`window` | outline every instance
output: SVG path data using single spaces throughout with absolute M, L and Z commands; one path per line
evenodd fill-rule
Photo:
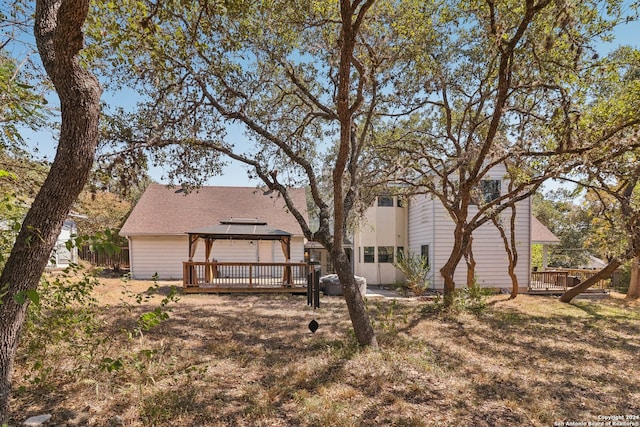
M 421 245 L 421 249 L 420 252 L 421 256 L 427 260 L 427 265 L 430 265 L 429 258 L 429 245 Z
M 381 195 L 383 196 L 378 196 L 378 206 L 381 207 L 392 207 L 394 206 L 393 201 L 393 197 L 388 195 Z
M 403 197 L 397 197 L 397 207 L 405 207 L 406 203 Z
M 501 180 L 481 180 L 481 187 L 484 203 L 488 203 L 500 197 L 501 184 Z
M 366 263 L 374 263 L 375 261 L 375 253 L 374 255 L 375 248 L 373 247 L 368 246 L 363 248 L 364 254 L 364 258 L 363 262 Z
M 378 262 L 381 263 L 393 263 L 394 259 L 394 250 L 393 246 L 382 246 L 378 247 Z
M 396 248 L 396 259 L 400 259 L 400 257 L 404 256 L 404 247 L 400 247 L 400 246 Z
M 501 189 L 501 180 L 493 180 L 489 179 L 487 180 L 481 180 L 480 182 L 478 194 L 474 197 L 479 197 L 483 204 L 488 203 L 500 197 Z M 478 204 L 476 199 L 472 204 Z

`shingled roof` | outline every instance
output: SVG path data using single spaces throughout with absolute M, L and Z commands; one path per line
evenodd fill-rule
M 543 224 L 535 217 L 533 215 L 531 218 L 531 244 L 540 244 L 555 245 L 560 243 L 560 239 L 556 236 Z
M 182 235 L 190 231 L 205 227 L 215 226 L 231 218 L 255 218 L 266 223 L 269 227 L 285 231 L 294 235 L 302 235 L 301 229 L 294 216 L 287 211 L 283 199 L 274 192 L 265 196 L 262 191 L 253 187 L 233 187 L 205 186 L 186 195 L 180 187 L 172 188 L 158 184 L 151 184 L 145 191 L 120 231 L 120 235 L 126 236 L 145 235 Z M 305 190 L 301 188 L 294 188 L 288 190 L 296 207 L 307 217 Z

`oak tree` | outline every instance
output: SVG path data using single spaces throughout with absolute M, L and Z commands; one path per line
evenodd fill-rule
M 584 138 L 584 109 L 594 92 L 591 85 L 602 70 L 616 62 L 611 58 L 599 59 L 594 47 L 596 42 L 610 33 L 617 23 L 625 19 L 626 10 L 621 2 L 610 3 L 607 16 L 600 14 L 602 2 L 530 0 L 526 1 L 472 1 L 448 2 L 444 12 L 435 18 L 447 18 L 437 39 L 416 36 L 414 70 L 412 74 L 424 88 L 424 108 L 397 126 L 380 148 L 390 162 L 402 171 L 397 175 L 416 193 L 431 193 L 444 207 L 454 224 L 454 241 L 449 257 L 440 270 L 444 279 L 445 301 L 450 302 L 456 286 L 454 274 L 459 263 L 466 257 L 472 269 L 472 233 L 484 224 L 496 221 L 503 226 L 508 224 L 500 214 L 530 196 L 547 180 L 572 170 L 590 150 L 599 148 L 621 129 L 637 125 L 637 114 L 602 123 L 597 127 L 600 137 Z M 483 198 L 483 183 L 496 165 L 505 165 L 509 190 L 496 197 Z M 467 281 L 473 280 L 473 274 L 468 274 Z
M 380 181 L 375 175 L 385 172 L 372 154 L 373 140 L 382 136 L 397 117 L 409 114 L 420 101 L 421 87 L 407 87 L 404 73 L 410 65 L 413 39 L 405 30 L 431 14 L 432 5 L 414 1 L 353 0 L 300 2 L 278 1 L 261 2 L 233 1 L 222 3 L 200 2 L 156 2 L 148 0 L 101 4 L 93 24 L 97 37 L 103 37 L 102 50 L 96 50 L 95 57 L 106 58 L 107 74 L 114 76 L 113 84 L 130 84 L 144 97 L 136 111 L 113 119 L 112 145 L 117 154 L 147 155 L 152 162 L 160 160 L 175 165 L 169 177 L 197 184 L 218 171 L 224 156 L 246 164 L 250 175 L 260 180 L 266 191 L 275 191 L 285 200 L 288 210 L 296 217 L 306 238 L 321 243 L 329 252 L 341 282 L 358 343 L 376 347 L 376 339 L 362 297 L 356 287 L 352 267 L 345 248 L 345 236 L 353 213 L 363 204 L 363 189 Z M 287 189 L 294 185 L 307 186 L 318 226 L 312 228 L 300 209 L 292 203 Z M 420 25 L 422 33 L 431 31 L 428 26 Z
M 77 54 L 83 47 L 84 39 L 82 30 L 89 8 L 88 0 L 38 0 L 36 4 L 34 33 L 42 62 L 59 96 L 62 119 L 57 152 L 48 175 L 25 217 L 13 248 L 0 276 L 0 423 L 8 421 L 8 414 L 12 369 L 20 331 L 23 324 L 28 303 L 22 303 L 18 295 L 35 291 L 65 219 L 74 201 L 82 189 L 91 170 L 98 136 L 99 103 L 101 88 L 96 78 L 81 65 Z

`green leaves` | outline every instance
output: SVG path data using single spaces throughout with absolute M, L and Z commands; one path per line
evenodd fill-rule
M 0 144 L 4 147 L 19 147 L 24 143 L 20 130 L 21 126 L 35 130 L 44 126 L 49 113 L 45 107 L 47 103 L 42 93 L 36 91 L 35 87 L 27 82 L 28 78 L 19 67 L 16 60 L 8 55 L 7 51 L 0 49 Z
M 404 252 L 398 252 L 397 261 L 393 265 L 404 274 L 407 287 L 417 296 L 423 295 L 429 287 L 429 281 L 427 280 L 427 276 L 430 270 L 429 262 L 426 257 L 416 254 L 411 254 L 405 255 Z
M 140 316 L 139 321 L 141 328 L 146 331 L 158 325 L 163 321 L 168 319 L 169 315 L 160 307 L 156 307 L 153 311 L 145 313 Z
M 34 290 L 29 290 L 25 291 L 20 291 L 14 295 L 14 299 L 17 303 L 22 305 L 28 300 L 36 305 L 40 305 L 40 295 L 38 291 Z
M 105 371 L 109 373 L 120 370 L 124 368 L 124 363 L 121 358 L 113 359 L 109 357 L 104 357 L 100 362 L 100 369 Z

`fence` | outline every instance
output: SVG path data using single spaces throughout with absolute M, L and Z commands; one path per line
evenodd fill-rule
M 80 259 L 88 262 L 95 266 L 108 268 L 125 269 L 130 269 L 129 258 L 129 247 L 121 247 L 119 251 L 110 256 L 110 255 L 90 250 L 89 246 L 84 246 L 78 249 L 78 254 Z

